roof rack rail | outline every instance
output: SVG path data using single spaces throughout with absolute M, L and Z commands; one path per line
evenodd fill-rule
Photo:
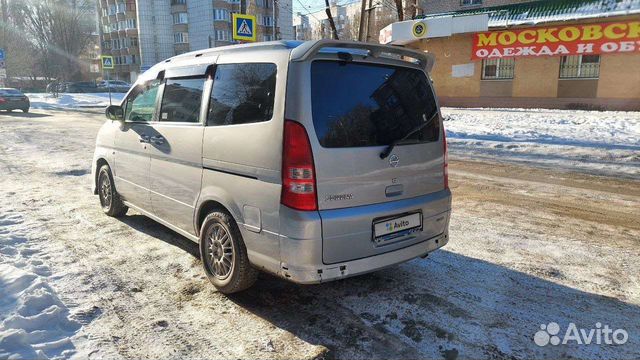
M 392 54 L 415 59 L 426 72 L 430 72 L 435 62 L 434 56 L 430 54 L 401 47 L 350 41 L 342 41 L 323 39 L 324 40 L 310 41 L 306 42 L 293 49 L 291 53 L 291 61 L 305 61 L 317 55 L 322 49 L 331 48 L 362 50 L 367 50 L 372 57 L 382 57 L 386 54 Z

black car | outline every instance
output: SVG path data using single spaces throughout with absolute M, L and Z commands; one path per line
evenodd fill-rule
M 94 93 L 98 92 L 98 86 L 93 82 L 75 82 L 71 83 L 67 83 L 63 85 L 65 87 L 59 92 L 74 93 Z
M 18 90 L 11 88 L 0 88 L 0 110 L 12 111 L 13 110 L 21 110 L 25 113 L 29 111 L 30 106 L 30 102 L 27 96 Z

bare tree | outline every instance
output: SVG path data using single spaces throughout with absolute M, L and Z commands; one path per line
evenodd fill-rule
M 89 0 L 20 0 L 16 9 L 22 20 L 22 25 L 30 42 L 37 53 L 38 64 L 43 74 L 48 77 L 68 80 L 78 78 L 80 74 L 80 70 L 82 63 L 79 58 L 91 40 L 91 34 L 94 29 L 93 20 L 91 16 L 91 10 L 96 4 Z

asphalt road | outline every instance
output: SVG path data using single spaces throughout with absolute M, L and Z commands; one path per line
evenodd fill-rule
M 96 133 L 104 119 L 99 111 L 35 111 L 29 114 L 0 114 L 0 217 L 20 217 L 4 230 L 25 239 L 24 266 L 46 266 L 51 270 L 40 273 L 71 310 L 71 316 L 83 325 L 73 338 L 72 349 L 61 357 L 77 354 L 91 358 L 243 358 L 282 359 L 332 358 L 343 359 L 494 358 L 640 358 L 640 182 L 539 169 L 517 165 L 455 160 L 456 154 L 451 154 L 450 177 L 454 198 L 449 245 L 428 257 L 363 276 L 315 286 L 298 286 L 264 274 L 250 291 L 228 297 L 217 293 L 204 277 L 195 244 L 131 210 L 124 219 L 112 219 L 101 213 L 97 198 L 90 193 L 90 165 Z M 628 331 L 628 341 L 621 345 L 582 345 L 575 343 L 539 346 L 532 340 L 542 324 L 557 322 L 563 331 L 573 322 L 578 328 L 593 329 L 597 322 Z

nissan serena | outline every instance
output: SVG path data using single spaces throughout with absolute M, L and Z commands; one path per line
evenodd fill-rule
M 451 201 L 447 171 L 447 145 L 439 107 L 428 74 L 434 62 L 430 54 L 389 46 L 329 40 L 309 42 L 271 42 L 215 48 L 178 55 L 156 65 L 141 75 L 120 104 L 106 108 L 107 120 L 99 132 L 92 167 L 94 192 L 99 198 L 102 209 L 109 216 L 123 216 L 130 207 L 199 244 L 202 263 L 209 280 L 224 294 L 247 289 L 256 280 L 258 271 L 265 271 L 300 284 L 318 283 L 369 272 L 425 255 L 447 244 Z

